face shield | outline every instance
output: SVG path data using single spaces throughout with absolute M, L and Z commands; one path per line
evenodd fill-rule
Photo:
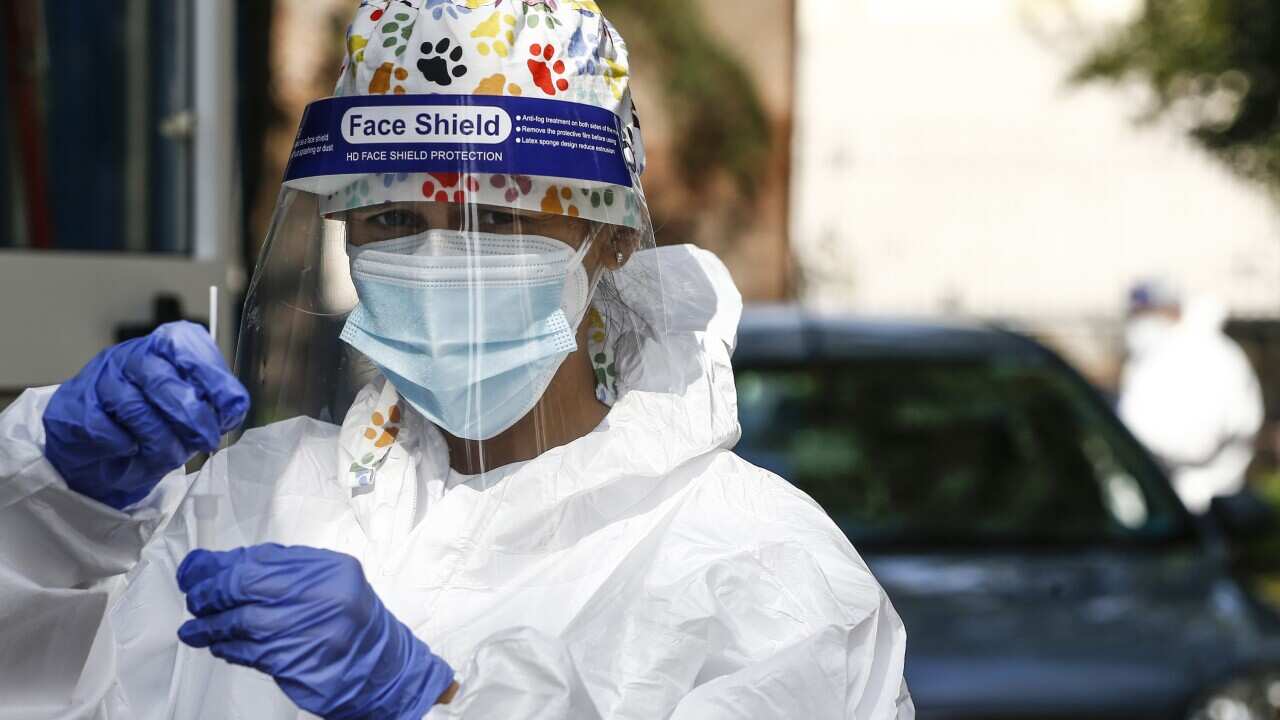
M 519 436 L 529 457 L 545 451 L 583 414 L 583 402 L 608 407 L 632 387 L 651 392 L 681 392 L 687 383 L 671 363 L 661 263 L 639 181 L 634 117 L 579 103 L 536 98 L 406 95 L 329 98 L 307 108 L 276 210 L 247 298 L 236 359 L 236 371 L 252 395 L 250 428 L 300 416 L 343 426 L 361 394 L 383 398 L 386 416 L 366 430 L 374 444 L 394 442 L 392 413 L 413 412 L 444 433 L 454 451 Z

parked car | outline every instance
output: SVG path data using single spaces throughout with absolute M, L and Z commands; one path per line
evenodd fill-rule
M 862 554 L 890 596 L 908 628 L 906 675 L 921 718 L 1175 718 L 1260 720 L 1280 717 L 1280 618 L 1231 575 L 1224 528 L 1246 533 L 1253 524 L 1228 503 L 1216 502 L 1210 518 L 1192 518 L 1180 503 L 1163 472 L 1085 380 L 1051 351 L 1027 337 L 993 328 L 818 316 L 787 308 L 756 308 L 746 312 L 734 361 L 743 434 L 737 450 L 743 457 L 786 478 L 819 502 Z

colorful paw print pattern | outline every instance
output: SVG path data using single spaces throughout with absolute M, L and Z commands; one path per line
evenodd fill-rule
M 558 90 L 563 93 L 569 90 L 570 83 L 564 76 L 567 67 L 562 59 L 555 59 L 555 48 L 550 42 L 544 45 L 537 44 L 532 45 L 530 49 L 531 57 L 527 63 L 535 85 L 548 95 L 554 96 Z
M 549 214 L 564 215 L 572 217 L 580 217 L 582 213 L 576 204 L 572 202 L 574 198 L 572 188 L 553 185 L 547 188 L 541 203 L 540 211 Z
M 457 3 L 452 0 L 427 0 L 424 10 L 430 12 L 433 20 L 440 21 L 448 17 L 449 19 L 456 20 L 472 11 L 471 3 Z
M 409 74 L 408 70 L 388 61 L 378 68 L 370 82 L 368 91 L 370 95 L 377 95 L 386 94 L 394 89 L 394 94 L 404 94 L 406 91 L 403 83 L 408 80 Z
M 451 42 L 450 38 L 444 38 L 435 43 L 427 42 L 422 43 L 421 48 L 422 57 L 418 61 L 417 66 L 419 70 L 428 81 L 446 87 L 452 85 L 454 79 L 464 78 L 468 71 L 467 67 L 462 62 L 465 54 L 462 46 L 453 46 L 451 51 Z
M 569 42 L 565 50 L 565 55 L 584 66 L 580 69 L 588 74 L 596 74 L 598 67 L 596 54 L 593 50 L 600 38 L 599 34 L 592 36 L 588 36 L 584 28 L 579 27 L 570 38 Z
M 607 21 L 594 0 L 364 0 L 349 29 L 343 71 L 334 95 L 351 96 L 379 91 L 424 94 L 441 92 L 474 93 L 514 95 L 563 99 L 609 109 L 625 121 L 630 111 L 628 51 L 624 41 Z M 402 79 L 395 76 L 395 67 L 407 69 L 413 77 Z
M 364 50 L 369 41 L 367 37 L 352 34 L 347 36 L 347 52 L 349 57 L 356 62 L 362 62 L 365 54 Z
M 381 43 L 383 48 L 393 49 L 393 54 L 398 58 L 404 55 L 408 47 L 408 43 L 412 35 L 417 22 L 416 16 L 406 12 L 396 12 L 392 21 L 381 26 L 382 38 Z
M 490 177 L 490 184 L 493 188 L 501 190 L 506 201 L 513 204 L 522 198 L 530 195 L 533 191 L 534 182 L 531 177 L 522 175 L 509 175 L 497 174 Z
M 523 90 L 520 85 L 513 82 L 509 82 L 507 77 L 501 73 L 497 73 L 482 80 L 472 92 L 476 95 L 484 95 L 501 96 L 505 95 L 516 96 L 523 96 Z
M 337 194 L 339 203 L 345 206 L 345 209 L 364 206 L 370 204 L 375 200 L 372 191 L 372 185 L 369 178 L 361 178 L 348 184 Z
M 447 202 L 462 203 L 481 189 L 480 181 L 474 176 L 457 173 L 428 173 L 421 186 L 421 199 L 426 199 L 438 202 Z
M 550 30 L 554 30 L 565 25 L 564 21 L 557 16 L 559 6 L 556 0 L 524 0 L 525 4 L 529 11 L 526 15 L 526 24 L 532 28 L 544 27 Z
M 609 327 L 604 315 L 593 305 L 588 311 L 586 319 L 588 326 L 587 342 L 596 381 L 596 396 L 599 401 L 610 407 L 614 405 L 618 396 L 618 372 L 615 359 L 616 343 L 609 343 Z
M 396 442 L 401 432 L 403 417 L 398 395 L 390 383 L 385 383 L 377 397 L 367 397 L 365 411 L 351 416 L 345 422 L 340 438 L 341 449 L 351 461 L 347 470 L 349 486 L 356 488 L 372 485 L 391 448 Z
M 518 174 L 460 173 L 423 173 L 375 174 L 352 183 L 336 193 L 321 197 L 320 214 L 329 215 L 351 209 L 395 202 L 432 202 L 490 206 L 593 220 L 598 222 L 634 228 L 646 227 L 648 214 L 643 199 L 634 189 L 603 184 L 571 183 L 562 179 Z
M 608 207 L 610 208 L 614 206 L 616 199 L 616 192 L 611 188 L 607 187 L 603 189 L 597 188 L 585 188 L 581 191 L 584 197 L 585 201 L 589 203 L 592 208 Z
M 418 95 L 443 94 L 490 96 L 520 96 L 586 104 L 613 112 L 623 125 L 624 154 L 637 177 L 643 168 L 643 152 L 631 99 L 628 47 L 594 0 L 363 0 L 348 30 L 344 63 L 334 96 L 399 94 Z M 475 202 L 588 218 L 602 222 L 635 226 L 644 218 L 643 201 L 633 189 L 554 178 L 503 174 L 458 174 L 441 176 L 411 172 L 404 178 L 379 175 L 352 179 L 348 186 L 322 199 L 328 213 L 388 201 L 422 201 Z
M 514 47 L 517 22 L 516 16 L 502 11 L 496 11 L 487 19 L 476 27 L 471 33 L 471 37 L 477 39 L 476 49 L 482 57 L 491 53 L 503 58 L 508 57 Z
M 398 405 L 394 405 L 389 408 L 385 417 L 380 411 L 375 411 L 370 418 L 370 426 L 365 429 L 363 434 L 366 439 L 373 442 L 375 448 L 387 447 L 393 443 L 399 432 L 399 425 L 401 418 L 401 412 Z
M 590 17 L 603 15 L 600 8 L 595 0 L 565 0 L 568 7 Z

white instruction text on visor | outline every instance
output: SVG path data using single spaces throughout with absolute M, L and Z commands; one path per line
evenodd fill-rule
M 352 108 L 344 114 L 341 124 L 343 138 L 350 144 L 430 143 L 501 144 L 510 137 L 514 125 L 511 116 L 501 107 L 469 106 L 442 107 L 438 106 L 365 106 Z

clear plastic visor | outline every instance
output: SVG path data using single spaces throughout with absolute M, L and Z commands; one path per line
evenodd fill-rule
M 249 428 L 302 416 L 341 426 L 363 425 L 372 452 L 396 439 L 396 420 L 409 412 L 441 431 L 457 469 L 482 472 L 501 460 L 530 458 L 595 428 L 618 397 L 619 360 L 639 362 L 639 347 L 662 336 L 664 313 L 659 269 L 649 266 L 654 245 L 646 214 L 628 207 L 628 223 L 612 223 L 565 212 L 547 212 L 459 199 L 392 200 L 334 211 L 323 196 L 288 187 L 283 191 L 246 303 L 237 356 L 237 372 L 253 397 Z

